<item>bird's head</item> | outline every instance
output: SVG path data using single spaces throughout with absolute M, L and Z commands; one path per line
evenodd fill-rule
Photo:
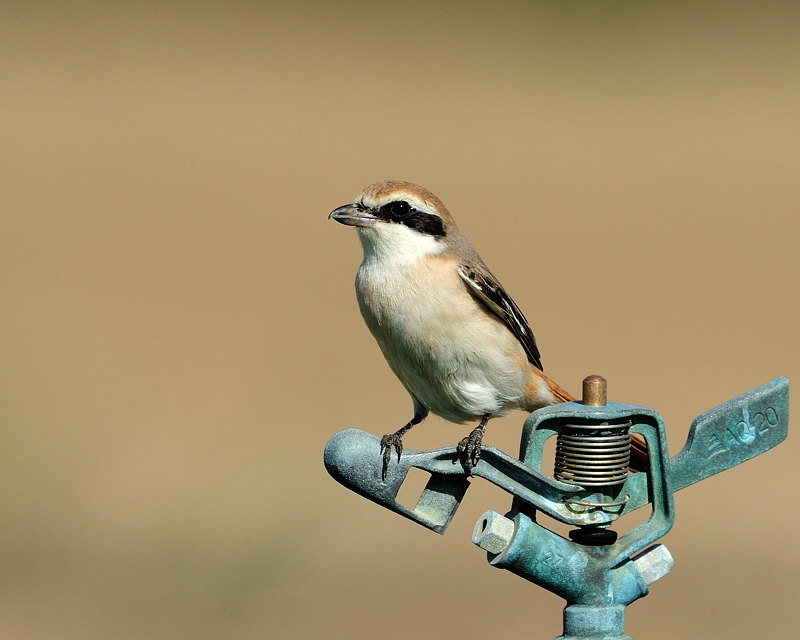
M 398 181 L 386 181 L 371 185 L 362 190 L 351 204 L 341 206 L 330 213 L 329 217 L 343 224 L 357 228 L 365 252 L 404 254 L 410 257 L 439 253 L 447 247 L 447 238 L 455 232 L 455 226 L 451 216 L 441 201 L 427 189 L 411 183 Z

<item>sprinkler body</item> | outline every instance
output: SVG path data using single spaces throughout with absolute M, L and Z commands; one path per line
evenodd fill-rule
M 606 401 L 605 381 L 597 375 L 585 379 L 583 400 L 546 407 L 531 414 L 523 427 L 519 459 L 486 444 L 472 475 L 490 481 L 512 495 L 512 506 L 505 516 L 489 510 L 477 522 L 472 541 L 486 551 L 490 565 L 510 571 L 566 599 L 563 640 L 628 640 L 623 630 L 625 607 L 650 591 L 648 586 L 668 573 L 675 563 L 664 545 L 654 544 L 674 526 L 674 492 L 771 449 L 786 437 L 788 426 L 788 380 L 780 377 L 702 415 L 692 423 L 686 445 L 676 456 L 669 458 L 663 421 L 655 411 L 644 407 Z M 383 479 L 379 439 L 364 431 L 349 429 L 333 435 L 325 449 L 325 465 L 331 475 L 349 489 L 440 534 L 445 531 L 470 485 L 453 447 L 424 451 L 405 451 Z M 399 504 L 395 498 L 411 466 L 426 471 L 431 475 L 413 510 Z M 636 434 L 647 444 L 648 458 L 647 470 L 628 474 L 627 465 L 631 434 Z M 649 519 L 621 535 L 611 528 L 620 518 L 642 507 L 650 507 Z M 539 512 L 573 528 L 566 539 L 536 520 Z M 543 468 L 544 444 L 553 437 L 557 443 L 552 475 Z

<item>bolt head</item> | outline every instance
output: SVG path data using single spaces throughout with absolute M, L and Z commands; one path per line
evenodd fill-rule
M 643 579 L 648 585 L 653 583 L 668 574 L 674 566 L 674 560 L 670 553 L 664 545 L 660 544 L 656 544 L 632 558 L 633 563 L 639 571 Z
M 490 510 L 484 513 L 478 521 L 473 532 L 472 539 L 473 543 L 490 553 L 497 555 L 505 551 L 513 538 L 515 527 L 514 521 L 496 512 Z

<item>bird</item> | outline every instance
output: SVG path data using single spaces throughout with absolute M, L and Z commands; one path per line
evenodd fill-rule
M 393 451 L 399 462 L 403 449 L 402 436 L 432 413 L 457 424 L 478 423 L 455 447 L 467 476 L 478 463 L 487 422 L 514 409 L 531 412 L 543 407 L 576 400 L 571 394 L 544 374 L 539 348 L 525 316 L 469 242 L 442 201 L 428 189 L 409 182 L 392 180 L 368 185 L 350 202 L 331 211 L 328 218 L 356 228 L 364 256 L 356 274 L 355 289 L 361 315 L 390 367 L 410 395 L 414 414 L 401 428 L 381 438 L 382 476 L 385 481 Z

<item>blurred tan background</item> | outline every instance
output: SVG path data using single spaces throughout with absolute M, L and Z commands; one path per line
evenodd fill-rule
M 320 458 L 329 435 L 352 425 L 383 435 L 410 417 L 410 403 L 359 318 L 351 284 L 361 253 L 354 232 L 325 218 L 367 184 L 387 177 L 421 182 L 440 196 L 529 317 L 550 375 L 573 391 L 590 372 L 607 376 L 612 399 L 646 405 L 663 413 L 673 454 L 681 448 L 693 417 L 782 374 L 800 382 L 799 307 L 800 5 L 739 2 L 655 5 L 503 1 L 494 3 L 6 2 L 1 11 L 2 138 L 0 465 L 0 636 L 13 639 L 466 638 L 551 638 L 560 634 L 562 600 L 491 566 L 468 539 L 480 512 L 508 508 L 508 497 L 476 481 L 443 538 L 345 491 L 327 476 Z M 677 494 L 677 523 L 665 540 L 677 569 L 628 610 L 626 632 L 638 639 L 790 637 L 796 628 L 798 577 L 797 439 L 792 434 L 783 445 L 754 461 Z M 467 431 L 433 417 L 406 438 L 410 449 L 454 444 Z M 490 424 L 487 441 L 514 454 L 524 414 Z

